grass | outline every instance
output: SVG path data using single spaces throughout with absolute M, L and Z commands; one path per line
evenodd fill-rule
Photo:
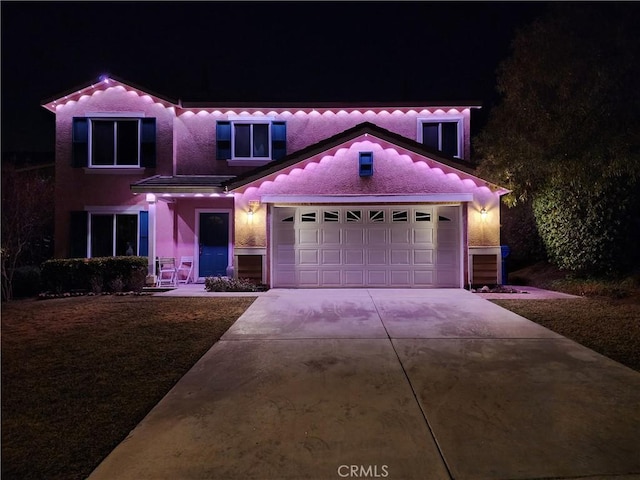
M 549 329 L 575 341 L 631 368 L 640 371 L 640 302 L 627 299 L 585 298 L 581 299 L 533 300 L 492 300 L 497 304 Z
M 2 479 L 85 479 L 104 457 L 112 450 L 253 302 L 255 298 L 177 298 L 101 296 L 68 298 L 42 301 L 24 300 L 4 304 L 2 315 Z
M 632 275 L 618 279 L 582 278 L 568 274 L 545 262 L 541 262 L 508 274 L 508 282 L 512 285 L 529 285 L 551 290 L 559 291 L 575 295 L 590 297 L 596 297 L 619 298 L 632 297 L 640 295 L 640 274 Z
M 529 285 L 586 297 L 581 299 L 535 300 L 493 300 L 495 303 L 600 353 L 640 372 L 640 280 L 636 275 L 616 280 L 572 277 L 545 263 L 540 263 L 509 274 L 509 283 L 515 285 Z

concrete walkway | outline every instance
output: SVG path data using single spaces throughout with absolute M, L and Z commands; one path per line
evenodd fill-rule
M 628 480 L 640 478 L 640 374 L 464 290 L 274 290 L 263 293 L 224 335 L 92 474 L 91 479 L 307 479 L 382 478 L 410 480 L 579 478 Z

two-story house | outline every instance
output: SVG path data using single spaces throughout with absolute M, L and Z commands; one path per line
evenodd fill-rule
M 500 197 L 508 191 L 475 175 L 470 158 L 470 113 L 478 103 L 378 104 L 194 104 L 168 99 L 111 76 L 103 78 L 43 103 L 56 117 L 55 257 L 88 257 L 135 254 L 149 257 L 149 274 L 156 274 L 155 257 L 194 256 L 195 281 L 222 275 L 250 276 L 273 287 L 463 287 L 472 283 L 501 283 L 500 226 Z

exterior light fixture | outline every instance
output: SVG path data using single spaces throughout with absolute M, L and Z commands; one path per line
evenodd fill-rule
M 251 200 L 247 203 L 249 203 L 249 207 L 247 213 L 247 218 L 249 223 L 252 223 L 254 214 L 257 210 L 259 208 L 260 202 L 257 200 Z
M 146 196 L 146 201 L 149 203 L 155 203 L 156 199 L 156 196 L 152 193 L 147 193 Z
M 486 208 L 483 207 L 480 211 L 481 216 L 483 220 L 485 220 L 487 216 L 487 212 Z

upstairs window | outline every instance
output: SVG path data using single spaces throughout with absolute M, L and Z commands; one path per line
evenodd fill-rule
M 110 120 L 112 119 L 90 119 L 91 128 L 90 143 L 91 147 L 90 166 L 139 166 L 139 149 L 140 145 L 139 138 L 140 123 L 138 119 Z
M 458 158 L 462 158 L 462 124 L 461 119 L 443 120 L 423 120 L 419 120 L 418 133 L 418 141 L 427 147 L 441 152 L 449 156 Z
M 270 131 L 268 123 L 244 123 L 234 122 L 233 127 L 232 158 L 237 159 L 251 159 L 255 158 L 262 159 L 267 159 L 271 158 L 271 152 Z
M 273 160 L 278 160 L 286 155 L 286 123 L 279 121 L 231 120 L 229 121 L 218 121 L 216 129 L 217 159 L 226 160 L 231 164 L 243 165 L 261 165 Z
M 99 117 L 95 118 L 77 117 L 72 120 L 72 167 L 114 168 L 145 167 L 155 167 L 156 145 L 156 118 L 139 118 L 131 117 L 127 118 Z

